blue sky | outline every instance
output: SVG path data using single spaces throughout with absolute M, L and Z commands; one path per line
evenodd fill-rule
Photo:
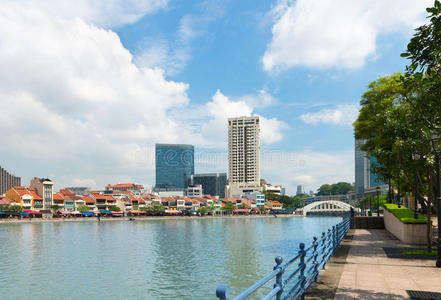
M 351 124 L 356 117 L 359 99 L 369 82 L 381 76 L 403 70 L 406 63 L 399 55 L 405 48 L 414 28 L 424 22 L 425 9 L 432 1 L 396 0 L 319 1 L 297 0 L 250 1 L 114 0 L 102 1 L 82 0 L 74 4 L 68 1 L 5 0 L 0 5 L 0 84 L 0 107 L 3 112 L 0 122 L 0 134 L 4 141 L 0 146 L 0 165 L 23 178 L 26 185 L 32 176 L 51 176 L 58 186 L 87 185 L 98 190 L 108 183 L 131 181 L 144 184 L 154 184 L 153 144 L 162 142 L 195 144 L 197 151 L 196 172 L 226 171 L 226 119 L 233 116 L 257 114 L 262 117 L 262 177 L 271 183 L 285 185 L 292 194 L 297 184 L 303 184 L 307 190 L 315 190 L 320 184 L 354 180 L 353 133 Z

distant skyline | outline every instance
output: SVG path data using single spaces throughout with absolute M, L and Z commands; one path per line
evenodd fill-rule
M 295 194 L 297 185 L 303 185 L 306 190 L 316 190 L 322 183 L 354 182 L 354 145 L 352 123 L 357 115 L 359 99 L 369 82 L 379 77 L 402 71 L 407 61 L 400 57 L 413 33 L 413 29 L 425 22 L 425 8 L 432 5 L 432 0 L 363 0 L 353 1 L 333 0 L 213 1 L 153 0 L 62 1 L 6 0 L 0 2 L 0 134 L 0 166 L 20 177 L 26 186 L 32 177 L 50 177 L 57 188 L 68 186 L 89 186 L 98 190 L 109 183 L 134 182 L 153 185 L 155 181 L 154 144 L 159 143 L 179 143 L 195 145 L 195 173 L 228 172 L 227 155 L 227 117 L 259 115 L 261 120 L 261 177 L 274 184 L 283 184 L 289 194 Z

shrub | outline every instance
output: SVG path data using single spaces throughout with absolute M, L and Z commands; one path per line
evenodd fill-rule
M 398 207 L 398 205 L 389 203 L 386 203 L 382 205 L 386 210 L 393 214 L 396 217 L 402 222 L 406 224 L 423 224 L 427 223 L 427 219 L 423 215 L 419 214 L 417 219 L 414 218 L 414 211 L 407 208 L 403 206 Z

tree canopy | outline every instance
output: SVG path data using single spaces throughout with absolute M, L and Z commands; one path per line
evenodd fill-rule
M 325 184 L 321 185 L 318 191 L 317 195 L 337 195 L 346 194 L 354 189 L 354 187 L 351 183 L 343 182 L 338 182 L 340 183 L 330 184 Z

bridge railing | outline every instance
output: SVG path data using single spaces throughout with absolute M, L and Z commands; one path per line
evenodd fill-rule
M 320 269 L 324 269 L 327 263 L 335 252 L 348 231 L 350 227 L 350 218 L 344 218 L 344 220 L 333 227 L 326 232 L 323 232 L 320 238 L 313 237 L 313 242 L 306 248 L 304 243 L 300 243 L 297 255 L 284 263 L 282 257 L 278 256 L 275 259 L 276 264 L 271 272 L 235 297 L 231 300 L 241 300 L 247 298 L 270 281 L 275 279 L 275 283 L 272 290 L 261 299 L 268 300 L 276 297 L 277 300 L 294 299 L 303 299 L 306 291 L 313 281 L 317 281 Z M 230 296 L 230 287 L 226 285 L 219 285 L 216 290 L 216 296 L 221 300 L 227 300 Z M 285 272 L 291 266 L 295 266 L 296 261 L 298 263 L 295 270 L 288 275 L 283 276 Z

